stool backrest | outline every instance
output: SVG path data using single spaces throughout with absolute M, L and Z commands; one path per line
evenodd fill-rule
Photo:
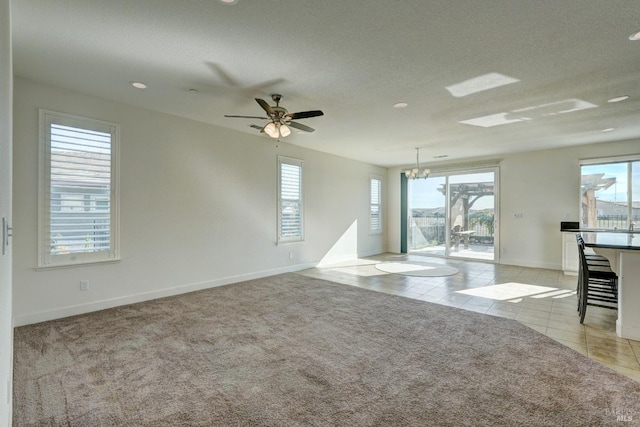
M 588 283 L 589 277 L 589 273 L 585 253 L 584 251 L 585 245 L 584 241 L 582 237 L 579 233 L 576 233 L 576 237 L 578 249 L 579 257 L 579 275 L 580 281 L 584 283 Z

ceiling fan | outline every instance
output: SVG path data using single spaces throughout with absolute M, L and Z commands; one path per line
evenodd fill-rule
M 270 121 L 264 126 L 250 125 L 250 127 L 257 129 L 275 139 L 283 138 L 291 134 L 290 127 L 307 132 L 313 132 L 315 129 L 292 120 L 295 120 L 321 116 L 325 114 L 320 110 L 315 110 L 293 113 L 289 113 L 284 107 L 278 106 L 283 97 L 279 94 L 272 94 L 271 97 L 276 104 L 275 106 L 271 106 L 264 100 L 259 98 L 255 98 L 256 102 L 262 107 L 267 114 L 267 117 L 255 116 L 225 115 L 225 117 L 232 118 L 246 118 L 268 120 Z

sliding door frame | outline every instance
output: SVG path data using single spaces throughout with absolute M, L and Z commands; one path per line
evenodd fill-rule
M 481 173 L 493 173 L 494 175 L 494 241 L 494 255 L 493 260 L 480 260 L 473 258 L 455 256 L 454 258 L 450 254 L 450 247 L 451 240 L 449 231 L 445 232 L 446 240 L 445 255 L 440 255 L 434 254 L 433 256 L 457 259 L 463 259 L 481 261 L 495 263 L 499 263 L 500 256 L 500 172 L 498 165 L 491 165 L 487 166 L 474 166 L 459 168 L 445 169 L 432 171 L 429 177 L 445 177 L 445 229 L 450 230 L 450 201 L 449 180 L 450 176 Z M 407 178 L 401 173 L 401 253 L 409 253 L 408 241 L 409 209 L 409 184 Z

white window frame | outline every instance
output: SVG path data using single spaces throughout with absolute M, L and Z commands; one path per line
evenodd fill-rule
M 120 125 L 113 123 L 49 110 L 39 109 L 39 177 L 38 182 L 39 190 L 38 225 L 38 268 L 59 267 L 81 265 L 104 262 L 112 262 L 120 259 L 119 242 L 119 153 Z M 51 236 L 50 229 L 51 217 L 50 213 L 51 171 L 51 124 L 55 124 L 108 133 L 111 135 L 110 170 L 110 220 L 109 249 L 104 251 L 86 252 L 67 254 L 52 254 L 51 249 Z
M 383 204 L 383 181 L 380 175 L 371 174 L 369 181 L 369 200 L 370 204 L 369 215 L 369 228 L 370 234 L 382 234 L 383 230 L 383 214 L 382 210 Z M 374 198 L 373 189 L 374 181 L 378 181 L 378 200 L 374 202 Z M 375 207 L 377 207 L 378 215 L 378 226 L 376 229 L 374 226 L 374 217 L 373 212 Z
M 292 158 L 281 156 L 277 156 L 277 239 L 277 243 L 296 242 L 304 241 L 304 161 L 299 159 Z M 283 226 L 282 228 L 283 213 L 282 204 L 283 206 L 282 191 L 282 165 L 287 165 L 299 167 L 300 171 L 299 186 L 299 196 L 298 200 L 300 213 L 300 225 L 299 234 L 292 236 L 283 236 Z
M 607 165 L 617 163 L 631 163 L 640 162 L 640 155 L 629 155 L 625 156 L 621 156 L 585 159 L 579 160 L 579 177 L 581 183 L 582 177 L 582 166 Z M 633 178 L 630 166 L 627 171 L 627 208 L 627 223 L 625 228 L 628 228 L 633 219 L 633 199 L 632 188 Z M 585 226 L 582 222 L 583 213 L 582 210 L 582 185 L 580 185 L 578 193 L 580 224 L 581 228 Z M 635 228 L 639 224 L 634 224 Z M 598 215 L 602 212 L 599 210 Z M 598 228 L 602 228 L 599 225 Z

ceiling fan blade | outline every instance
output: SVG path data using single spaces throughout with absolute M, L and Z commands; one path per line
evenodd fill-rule
M 264 89 L 269 88 L 267 87 L 278 85 L 278 84 L 286 82 L 286 80 L 282 78 L 279 78 L 271 80 L 265 82 L 247 87 L 247 91 L 252 91 L 260 93 L 264 93 Z
M 207 62 L 207 64 L 212 71 L 217 74 L 220 79 L 227 85 L 231 87 L 240 87 L 239 82 L 235 79 L 228 73 L 219 65 L 211 62 Z
M 253 116 L 235 115 L 226 115 L 223 117 L 232 118 L 243 118 L 258 119 L 262 119 L 266 120 L 270 119 L 266 117 Z
M 267 102 L 262 99 L 258 98 L 255 98 L 256 102 L 272 117 L 274 117 L 276 114 L 274 110 L 272 108 Z
M 287 122 L 287 125 L 294 128 L 307 132 L 313 132 L 316 130 L 310 127 L 299 123 L 293 122 Z
M 259 126 L 252 124 L 253 125 L 249 125 L 249 127 L 259 130 L 262 133 L 264 133 L 264 127 Z
M 311 111 L 307 111 L 287 114 L 284 118 L 292 120 L 301 119 L 315 117 L 324 115 L 324 113 L 320 110 L 313 110 Z

